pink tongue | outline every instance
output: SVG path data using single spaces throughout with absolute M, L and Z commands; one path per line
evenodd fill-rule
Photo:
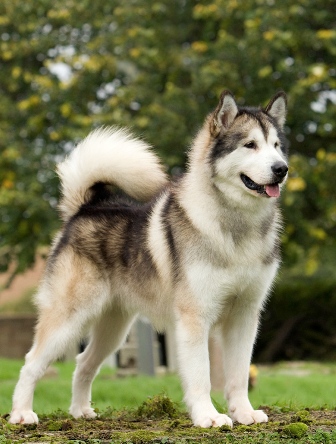
M 265 187 L 265 190 L 268 196 L 273 197 L 279 197 L 280 195 L 280 189 L 278 184 L 274 184 L 270 185 L 266 185 Z

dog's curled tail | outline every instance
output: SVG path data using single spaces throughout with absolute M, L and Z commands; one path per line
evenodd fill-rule
M 162 189 L 167 182 L 167 177 L 157 156 L 151 151 L 151 147 L 139 139 L 135 138 L 126 130 L 111 127 L 98 129 L 89 134 L 72 152 L 66 159 L 57 166 L 57 172 L 61 180 L 62 198 L 59 207 L 62 219 L 66 221 L 76 213 L 82 204 L 87 203 L 91 197 L 90 188 L 97 183 L 111 184 L 119 188 L 132 198 L 141 201 L 149 200 Z

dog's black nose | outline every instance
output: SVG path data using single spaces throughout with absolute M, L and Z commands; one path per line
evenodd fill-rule
M 275 176 L 280 179 L 284 178 L 288 171 L 288 166 L 283 162 L 276 162 L 276 163 L 272 165 L 271 169 Z

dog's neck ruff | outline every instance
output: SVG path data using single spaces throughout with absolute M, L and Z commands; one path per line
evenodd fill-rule
M 210 181 L 206 176 L 206 172 L 200 168 L 191 165 L 189 170 L 184 177 L 179 192 L 178 199 L 181 205 L 189 216 L 196 228 L 204 235 L 218 240 L 218 233 L 221 232 L 229 220 L 244 220 L 253 229 L 257 228 L 274 210 L 274 206 L 277 207 L 277 199 L 267 199 L 255 196 L 241 190 L 239 194 L 243 194 L 243 199 L 235 193 L 237 187 L 231 187 L 223 183 L 224 190 L 216 184 Z M 230 225 L 226 227 L 230 232 Z

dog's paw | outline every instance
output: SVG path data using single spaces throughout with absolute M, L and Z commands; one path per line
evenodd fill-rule
M 263 423 L 268 421 L 268 416 L 261 410 L 249 410 L 247 411 L 237 410 L 233 412 L 232 411 L 230 416 L 233 420 L 245 425 L 248 425 L 256 423 Z
M 204 417 L 197 418 L 193 421 L 195 426 L 202 427 L 202 428 L 219 427 L 226 425 L 232 428 L 233 424 L 231 418 L 224 414 L 215 414 L 217 415 L 202 416 Z
M 31 424 L 38 423 L 38 416 L 31 410 L 13 410 L 10 415 L 9 422 L 9 423 L 14 424 Z
M 78 407 L 71 407 L 69 411 L 72 416 L 77 419 L 78 418 L 80 418 L 93 419 L 97 417 L 97 415 L 92 407 L 82 407 L 84 408 Z

